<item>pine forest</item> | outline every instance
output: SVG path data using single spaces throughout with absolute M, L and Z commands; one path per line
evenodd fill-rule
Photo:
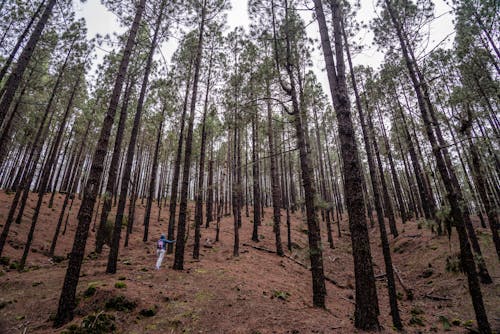
M 368 333 L 500 333 L 500 3 L 494 0 L 0 0 L 0 334 L 54 333 L 77 334 L 128 333 L 236 333 L 249 334 Z

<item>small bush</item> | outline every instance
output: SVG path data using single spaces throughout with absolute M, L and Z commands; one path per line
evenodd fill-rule
M 285 291 L 281 291 L 275 290 L 273 293 L 272 298 L 276 298 L 285 301 L 290 297 L 290 293 L 289 293 Z
M 8 257 L 0 257 L 0 265 L 3 265 L 8 266 L 10 263 L 10 258 Z
M 423 317 L 422 317 L 418 315 L 412 315 L 412 317 L 410 319 L 409 324 L 412 325 L 425 326 Z
M 112 298 L 107 301 L 105 305 L 106 309 L 112 309 L 118 311 L 130 311 L 134 309 L 137 307 L 137 303 L 133 301 L 126 299 L 126 297 L 122 296 L 118 296 Z
M 86 316 L 82 321 L 81 325 L 79 326 L 75 324 L 69 326 L 63 333 L 66 334 L 100 334 L 111 333 L 116 330 L 115 317 L 112 315 L 101 312 L 99 313 Z
M 409 324 L 412 325 L 425 326 L 424 321 L 422 314 L 424 314 L 424 311 L 418 307 L 414 307 L 411 311 L 411 317 L 409 321 Z
M 460 254 L 458 253 L 456 254 L 450 255 L 446 258 L 446 262 L 445 269 L 447 272 L 458 273 L 463 272 L 463 269 Z
M 142 309 L 139 313 L 141 316 L 148 317 L 153 317 L 158 312 L 158 308 L 155 304 L 154 306 L 146 309 Z
M 19 269 L 19 263 L 16 261 L 14 261 L 10 263 L 9 268 L 10 269 L 15 270 Z
M 445 331 L 449 331 L 451 329 L 451 325 L 449 319 L 445 316 L 439 316 L 439 320 L 441 323 Z
M 64 261 L 65 259 L 66 261 L 66 257 L 62 256 L 61 256 L 56 255 L 52 256 L 52 259 L 54 263 L 60 263 Z
M 125 283 L 120 281 L 121 282 L 116 282 L 114 286 L 119 289 L 126 288 L 126 284 Z
M 84 291 L 83 296 L 86 298 L 88 298 L 92 296 L 96 293 L 97 290 L 96 286 L 91 284 L 92 285 L 89 285 L 87 289 Z

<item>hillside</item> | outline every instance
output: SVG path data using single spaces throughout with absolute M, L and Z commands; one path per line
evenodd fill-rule
M 298 263 L 307 263 L 307 245 L 306 226 L 299 211 L 292 216 L 292 239 L 295 247 L 289 257 L 281 257 L 250 246 L 272 250 L 274 246 L 270 208 L 266 209 L 264 221 L 259 231 L 262 241 L 258 243 L 251 242 L 251 218 L 243 217 L 243 225 L 240 231 L 240 257 L 232 257 L 233 241 L 233 224 L 231 215 L 221 221 L 221 241 L 214 244 L 215 223 L 209 229 L 202 228 L 202 241 L 209 239 L 209 247 L 203 247 L 200 261 L 191 261 L 193 227 L 191 227 L 186 256 L 185 271 L 171 270 L 173 255 L 166 256 L 162 270 L 155 271 L 155 242 L 161 232 L 166 232 L 167 209 L 162 211 L 160 222 L 157 223 L 158 208 L 154 205 L 149 242 L 142 243 L 142 223 L 144 208 L 139 199 L 136 213 L 136 221 L 129 247 L 121 250 L 117 275 L 105 274 L 108 247 L 100 257 L 92 254 L 95 233 L 91 232 L 86 251 L 89 255 L 84 262 L 79 285 L 78 315 L 71 324 L 80 325 L 84 317 L 96 313 L 102 320 L 104 313 L 115 316 L 116 333 L 358 333 L 352 323 L 354 286 L 353 266 L 346 218 L 341 224 L 342 238 L 334 231 L 335 250 L 327 248 L 326 234 L 323 239 L 325 273 L 331 280 L 327 282 L 327 311 L 312 308 L 311 276 L 307 269 Z M 444 332 L 449 322 L 451 333 L 468 333 L 474 328 L 475 322 L 465 275 L 445 271 L 446 257 L 459 251 L 455 231 L 449 243 L 447 237 L 435 237 L 427 226 L 412 221 L 404 225 L 398 224 L 401 235 L 391 242 L 394 264 L 405 287 L 413 290 L 414 300 L 408 300 L 401 284 L 396 285 L 401 296 L 399 305 L 407 333 Z M 62 203 L 62 195 L 57 195 L 53 210 L 43 206 L 32 249 L 27 261 L 27 271 L 19 272 L 4 264 L 0 267 L 0 333 L 58 333 L 67 329 L 69 325 L 57 330 L 52 329 L 50 319 L 55 313 L 67 264 L 66 260 L 55 264 L 44 255 L 50 244 Z M 490 322 L 496 331 L 500 331 L 500 267 L 496 261 L 489 231 L 477 227 L 478 234 L 494 284 L 482 287 Z M 383 333 L 393 333 L 384 276 L 384 268 L 377 228 L 370 228 L 370 237 L 375 267 Z M 13 225 L 4 255 L 12 262 L 20 258 L 30 220 L 25 218 L 22 225 Z M 57 255 L 66 256 L 72 244 L 76 223 L 75 216 L 80 203 L 76 200 L 73 206 L 66 235 L 61 237 L 56 250 Z M 106 303 L 118 295 L 137 304 L 129 311 L 106 310 Z M 12 197 L 2 192 L 0 196 L 0 225 L 1 229 Z M 30 199 L 27 218 L 36 198 L 34 194 Z M 286 242 L 286 227 L 282 226 L 282 235 Z

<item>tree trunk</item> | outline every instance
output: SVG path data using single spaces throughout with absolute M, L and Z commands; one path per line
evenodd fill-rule
M 343 50 L 341 37 L 338 2 L 334 1 L 336 17 L 334 19 L 335 34 L 335 47 L 338 65 L 336 69 L 321 0 L 314 0 L 316 14 L 319 26 L 321 41 L 333 103 L 337 116 L 337 121 L 343 165 L 345 189 L 345 198 L 348 210 L 354 261 L 354 269 L 356 285 L 355 326 L 360 329 L 370 330 L 379 328 L 378 316 L 379 310 L 369 242 L 368 229 L 366 223 L 363 194 L 361 185 L 362 181 L 361 166 L 358 157 L 353 124 L 351 118 L 349 101 L 347 91 L 342 50 Z
M 144 229 L 143 242 L 147 242 L 148 240 L 149 223 L 151 212 L 152 204 L 154 197 L 155 189 L 156 185 L 156 181 L 158 166 L 158 158 L 161 138 L 162 134 L 163 124 L 165 116 L 166 105 L 164 105 L 162 109 L 161 122 L 158 129 L 154 152 L 152 169 L 150 177 L 150 181 L 149 192 L 146 207 L 144 221 Z M 158 196 L 158 202 L 160 199 Z
M 17 42 L 6 61 L 4 63 L 0 71 L 0 82 L 2 82 L 4 77 L 20 47 L 28 33 L 43 7 L 45 0 L 42 0 L 38 6 L 35 12 L 32 16 L 28 24 L 18 38 Z M 2 123 L 3 119 L 6 115 L 0 114 L 0 126 Z
M 19 57 L 15 68 L 9 76 L 5 84 L 5 91 L 0 102 L 0 125 L 8 113 L 15 94 L 21 82 L 24 73 L 26 69 L 47 22 L 52 12 L 52 10 L 57 0 L 49 0 L 40 19 L 37 23 L 27 43 Z M 0 143 L 0 163 L 2 163 L 8 151 L 7 150 L 10 139 L 10 134 L 12 129 L 10 125 L 9 127 L 3 127 Z
M 168 233 L 167 237 L 170 241 L 174 239 L 175 225 L 175 217 L 177 202 L 177 197 L 180 173 L 180 169 L 182 156 L 182 151 L 184 138 L 184 134 L 185 120 L 188 104 L 190 87 L 191 77 L 191 72 L 192 62 L 190 62 L 186 80 L 186 88 L 184 101 L 183 106 L 182 115 L 181 113 L 179 136 L 176 157 L 173 174 L 172 181 L 170 202 L 169 209 L 169 214 Z M 169 243 L 167 246 L 167 254 L 171 254 L 173 251 L 173 243 Z
M 115 185 L 120 175 L 117 173 L 118 165 L 120 158 L 121 149 L 127 116 L 127 112 L 129 100 L 133 87 L 132 81 L 133 81 L 131 77 L 129 77 L 125 88 L 119 120 L 116 132 L 114 147 L 112 155 L 104 198 L 101 214 L 100 222 L 97 231 L 96 237 L 95 252 L 101 254 L 105 240 L 105 231 L 109 213 L 111 210 L 112 200 L 113 196 L 116 196 Z
M 436 139 L 429 116 L 434 110 L 424 98 L 421 88 L 422 82 L 417 78 L 416 69 L 417 64 L 412 61 L 409 54 L 409 45 L 405 42 L 402 29 L 395 12 L 389 0 L 385 0 L 385 3 L 398 37 L 407 68 L 411 78 L 418 101 L 419 108 L 423 119 L 427 136 L 432 147 L 432 151 L 435 157 L 438 170 L 446 188 L 447 196 L 450 207 L 450 214 L 455 223 L 459 238 L 462 264 L 467 275 L 469 290 L 474 308 L 479 329 L 481 333 L 491 333 L 491 328 L 489 324 L 484 306 L 481 290 L 471 249 L 468 239 L 459 198 L 458 194 L 448 172 L 454 173 L 452 170 L 448 170 L 440 148 Z
M 118 74 L 114 86 L 108 110 L 103 122 L 103 126 L 100 133 L 89 176 L 84 193 L 84 197 L 79 211 L 78 224 L 65 278 L 61 292 L 57 314 L 54 321 L 54 326 L 59 327 L 73 319 L 73 312 L 76 305 L 75 299 L 76 295 L 76 289 L 78 284 L 81 266 L 83 259 L 94 205 L 96 200 L 99 183 L 103 170 L 103 165 L 108 146 L 111 129 L 116 111 L 120 94 L 129 63 L 130 57 L 145 6 L 145 0 L 141 0 L 138 5 L 135 16 L 127 41 L 120 64 Z
M 259 142 L 258 125 L 259 120 L 258 113 L 258 109 L 256 108 L 253 114 L 252 129 L 252 166 L 253 188 L 253 220 L 252 241 L 259 242 L 258 228 L 261 223 L 261 203 L 260 182 L 260 178 L 259 159 L 257 146 Z
M 213 59 L 213 49 L 212 47 L 208 68 L 208 73 L 206 87 L 202 122 L 200 154 L 198 176 L 198 186 L 196 195 L 195 212 L 195 230 L 193 254 L 193 259 L 199 259 L 200 245 L 201 231 L 200 231 L 203 220 L 203 191 L 205 167 L 205 155 L 207 135 L 206 122 L 208 109 L 209 97 L 211 86 L 211 79 Z
M 132 165 L 134 157 L 138 134 L 140 130 L 140 125 L 145 98 L 154 54 L 157 43 L 159 32 L 164 10 L 165 0 L 161 4 L 159 14 L 155 26 L 154 35 L 151 44 L 146 64 L 142 85 L 137 104 L 136 114 L 135 115 L 130 140 L 128 147 L 126 161 L 121 186 L 121 188 L 113 231 L 113 233 L 108 260 L 106 271 L 106 273 L 112 274 L 116 273 L 121 234 L 122 224 L 130 181 Z
M 193 135 L 194 117 L 197 100 L 198 87 L 203 49 L 203 42 L 207 1 L 208 0 L 203 0 L 203 5 L 201 15 L 201 20 L 199 30 L 198 42 L 196 56 L 194 63 L 194 68 L 193 89 L 191 99 L 190 112 L 186 140 L 186 146 L 184 158 L 183 174 L 181 192 L 181 198 L 179 208 L 179 217 L 176 241 L 175 253 L 173 269 L 178 270 L 183 270 L 184 260 L 185 238 L 186 230 L 188 189 L 189 185 L 189 176 L 191 161 Z
M 38 200 L 33 215 L 31 225 L 25 245 L 22 257 L 19 263 L 19 270 L 25 269 L 24 268 L 33 238 L 35 229 L 45 193 L 46 193 L 51 170 L 55 160 L 59 146 L 66 124 L 68 118 L 73 106 L 73 103 L 78 87 L 83 76 L 83 73 L 78 73 L 78 76 L 72 89 L 71 94 L 64 113 L 51 151 L 46 165 L 41 174 L 41 183 L 38 195 Z M 80 66 L 84 67 L 85 63 Z

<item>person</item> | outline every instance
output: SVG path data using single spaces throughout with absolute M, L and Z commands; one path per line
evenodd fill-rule
M 160 238 L 157 242 L 157 255 L 156 270 L 159 270 L 164 257 L 164 255 L 166 251 L 166 247 L 167 243 L 173 243 L 176 241 L 174 240 L 167 240 L 165 235 L 163 233 Z

